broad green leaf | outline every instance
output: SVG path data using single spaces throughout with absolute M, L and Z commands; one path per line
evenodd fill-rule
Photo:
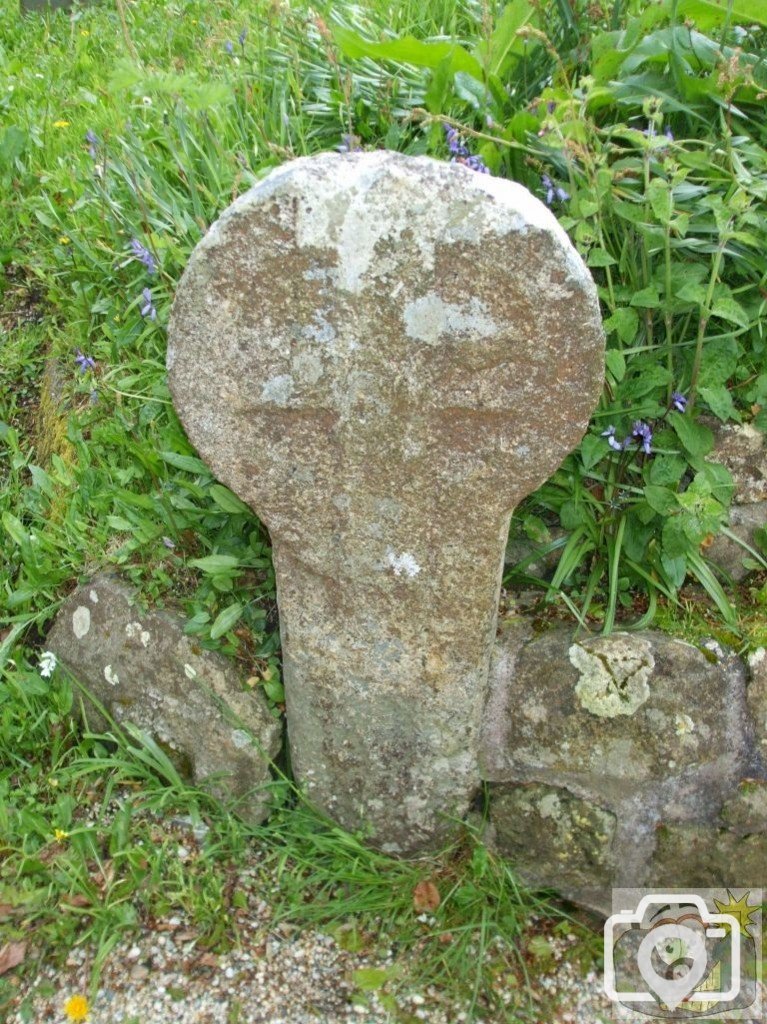
M 203 461 L 196 457 L 169 451 L 164 451 L 159 453 L 161 459 L 176 468 L 195 474 L 201 474 L 210 477 L 211 473 L 210 470 Z
M 674 491 L 666 487 L 649 484 L 644 488 L 645 499 L 650 507 L 660 515 L 667 516 L 677 509 L 677 496 Z
M 748 327 L 751 321 L 744 309 L 734 298 L 726 296 L 720 296 L 714 300 L 711 310 L 712 315 L 736 324 L 742 327 Z
M 482 65 L 475 57 L 458 44 L 453 42 L 424 42 L 411 36 L 407 36 L 383 42 L 375 42 L 367 39 L 350 29 L 337 25 L 332 28 L 334 39 L 344 55 L 352 59 L 364 57 L 406 63 L 421 67 L 435 68 L 447 59 L 452 72 L 464 71 L 482 83 L 484 77 Z
M 647 195 L 654 214 L 658 221 L 664 225 L 668 224 L 671 218 L 673 210 L 673 202 L 671 192 L 667 182 L 659 178 L 654 178 L 649 184 L 647 191 Z
M 588 266 L 595 268 L 610 266 L 617 262 L 604 248 L 596 247 L 589 250 L 587 261 Z
M 699 387 L 699 395 L 706 403 L 713 414 L 723 422 L 730 420 L 740 421 L 741 417 L 734 405 L 731 393 L 723 384 L 709 387 Z
M 2 137 L 0 137 L 0 166 L 4 166 L 8 167 L 19 157 L 26 147 L 27 141 L 27 133 L 23 130 L 14 125 L 9 125 L 4 131 Z
M 391 973 L 384 968 L 360 968 L 352 972 L 352 981 L 356 988 L 365 991 L 374 991 L 381 988 L 391 978 Z
M 600 436 L 592 434 L 587 434 L 583 439 L 581 443 L 581 456 L 584 468 L 587 471 L 600 462 L 604 458 L 608 451 L 606 444 L 605 439 Z
M 605 354 L 605 361 L 608 370 L 616 382 L 620 382 L 625 375 L 626 369 L 626 362 L 623 353 L 617 350 L 608 350 Z
M 12 540 L 19 545 L 26 545 L 29 541 L 29 537 L 27 532 L 18 518 L 9 512 L 4 512 L 2 518 L 2 523 L 5 530 Z
M 687 468 L 687 464 L 685 460 L 677 456 L 658 456 L 649 462 L 649 480 L 653 485 L 666 486 L 678 483 Z
M 532 22 L 538 22 L 536 9 L 526 0 L 511 0 L 504 8 L 489 38 L 481 40 L 475 50 L 476 57 L 483 66 L 487 67 L 491 74 L 502 75 L 511 59 L 522 54 L 527 46 L 528 52 L 538 41 L 530 37 L 526 40 L 518 34 L 519 29 Z
M 243 606 L 239 603 L 234 603 L 221 611 L 215 620 L 211 628 L 210 636 L 212 640 L 217 639 L 229 631 L 240 618 L 243 611 Z
M 746 25 L 757 23 L 767 26 L 767 8 L 763 0 L 678 0 L 677 15 L 680 19 L 689 19 L 695 23 L 699 29 L 706 30 L 722 24 L 728 20 L 732 23 Z
M 697 422 L 690 417 L 678 412 L 671 412 L 668 417 L 669 421 L 683 446 L 694 458 L 706 455 L 713 446 L 713 433 L 709 428 Z
M 628 307 L 618 307 L 611 316 L 605 320 L 603 325 L 606 332 L 610 333 L 615 332 L 621 341 L 625 343 L 632 342 L 635 338 L 638 330 L 639 322 L 639 317 L 635 309 Z
M 635 292 L 631 299 L 631 306 L 635 306 L 649 308 L 655 308 L 661 305 L 660 297 L 657 289 L 655 285 L 651 285 L 636 292 Z
M 216 504 L 226 512 L 232 514 L 244 514 L 253 515 L 251 509 L 227 488 L 220 484 L 216 483 L 207 488 L 207 492 L 213 499 Z
M 225 573 L 230 572 L 240 565 L 239 559 L 233 556 L 216 554 L 197 559 L 192 559 L 189 564 L 209 574 Z

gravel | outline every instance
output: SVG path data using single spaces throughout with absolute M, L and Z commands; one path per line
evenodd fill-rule
M 436 986 L 396 995 L 396 1008 L 382 1006 L 374 992 L 361 996 L 352 979 L 354 970 L 392 966 L 391 955 L 375 958 L 343 950 L 333 937 L 317 931 L 296 931 L 284 925 L 263 935 L 258 913 L 242 935 L 238 950 L 219 956 L 199 948 L 194 933 L 181 916 L 169 917 L 114 948 L 105 963 L 88 1020 L 90 1024 L 344 1024 L 392 1024 L 396 1021 L 459 1024 L 470 1019 L 466 1009 L 448 1002 Z M 601 991 L 601 977 L 593 971 L 582 978 L 574 961 L 565 958 L 566 948 L 575 938 L 550 937 L 555 967 L 531 982 L 532 999 L 541 1005 L 541 1016 L 524 1017 L 545 1024 L 596 1024 L 610 1019 L 610 1007 Z M 65 1024 L 64 1004 L 73 994 L 87 994 L 95 950 L 87 947 L 73 950 L 61 968 L 47 967 L 21 991 L 6 1024 Z M 474 1018 L 477 1024 L 501 1024 L 511 1018 L 505 1014 Z M 507 1002 L 515 993 L 498 993 Z M 22 999 L 27 1007 L 26 1014 L 20 1011 Z

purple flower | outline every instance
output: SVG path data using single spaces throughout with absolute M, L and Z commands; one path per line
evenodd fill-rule
M 551 206 L 553 201 L 562 202 L 566 202 L 571 198 L 569 193 L 564 189 L 554 184 L 551 178 L 544 173 L 541 177 L 541 183 L 546 192 L 545 201 L 547 205 Z
M 608 441 L 609 446 L 615 450 L 620 451 L 624 447 L 617 440 L 615 437 L 616 428 L 611 424 L 606 430 L 602 432 L 601 436 L 606 437 Z
M 244 46 L 247 34 L 247 28 L 243 28 L 238 37 L 239 45 L 244 48 Z
M 91 405 L 97 404 L 99 400 L 99 394 L 97 389 L 93 389 L 89 395 L 89 401 Z
M 93 131 L 89 129 L 86 133 L 85 138 L 89 145 L 88 148 L 89 155 L 95 160 L 97 156 L 96 147 L 98 143 L 98 138 Z
M 687 406 L 688 400 L 684 395 L 679 392 L 673 392 L 671 397 L 673 407 L 681 413 L 685 412 Z
M 152 301 L 152 295 L 149 288 L 144 288 L 142 294 L 143 304 L 140 311 L 141 317 L 147 317 L 153 321 L 156 319 L 157 313 L 156 309 Z
M 227 40 L 224 45 L 225 50 L 229 55 L 233 54 L 234 48 L 233 43 L 229 40 Z
M 552 114 L 556 108 L 556 102 L 552 100 L 547 102 L 546 106 L 548 114 Z
M 652 430 L 650 426 L 642 421 L 634 421 L 631 438 L 641 444 L 642 449 L 645 454 L 651 454 Z
M 157 264 L 151 252 L 146 247 L 142 245 L 138 239 L 134 237 L 130 244 L 134 257 L 144 265 L 150 275 L 156 273 L 157 269 Z
M 75 360 L 76 363 L 83 374 L 89 370 L 95 369 L 96 365 L 95 361 L 92 357 L 85 355 L 78 348 Z
M 480 156 L 473 155 L 462 139 L 456 128 L 447 124 L 443 124 L 446 140 L 451 157 L 451 163 L 459 163 L 477 172 L 489 174 L 489 170 Z
M 166 536 L 162 536 L 162 542 L 165 547 L 172 551 L 176 546 L 172 539 Z
M 664 133 L 666 137 L 669 141 L 674 141 L 674 136 L 672 131 L 670 127 L 667 127 Z

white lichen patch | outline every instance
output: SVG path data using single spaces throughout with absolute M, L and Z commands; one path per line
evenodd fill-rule
M 283 407 L 287 405 L 290 400 L 293 390 L 293 380 L 290 375 L 284 374 L 269 379 L 263 386 L 261 392 L 261 401 Z
M 77 607 L 72 616 L 72 626 L 75 637 L 79 640 L 83 638 L 89 632 L 91 621 L 90 611 L 87 606 L 82 605 Z
M 97 592 L 92 588 L 89 593 L 89 598 L 92 603 L 97 604 L 99 600 Z
M 106 680 L 110 685 L 115 686 L 119 685 L 119 678 L 116 672 L 113 671 L 111 665 L 106 665 L 104 669 L 104 676 Z
M 243 749 L 251 745 L 251 738 L 245 730 L 239 729 L 234 729 L 231 734 L 232 744 L 238 749 Z
M 562 812 L 560 799 L 556 794 L 550 793 L 542 797 L 538 803 L 538 809 L 539 813 L 542 818 L 551 818 L 556 820 L 560 818 Z
M 650 643 L 634 636 L 617 634 L 607 638 L 600 638 L 589 643 L 588 649 L 577 642 L 568 651 L 570 663 L 578 670 L 580 678 L 574 689 L 583 709 L 598 717 L 611 718 L 621 715 L 633 715 L 650 697 L 649 681 L 655 666 Z
M 684 736 L 693 732 L 695 728 L 695 723 L 689 715 L 682 713 L 675 714 L 675 731 L 677 736 Z
M 406 333 L 409 338 L 431 345 L 437 345 L 445 335 L 455 338 L 477 340 L 497 336 L 500 330 L 499 325 L 494 321 L 485 305 L 481 301 L 474 297 L 465 305 L 447 302 L 433 291 L 405 305 L 403 312 Z
M 131 639 L 138 637 L 142 645 L 146 648 L 151 638 L 150 632 L 144 629 L 142 624 L 138 622 L 127 623 L 125 629 L 126 635 Z
M 751 669 L 755 669 L 764 661 L 767 656 L 767 649 L 764 647 L 759 647 L 748 655 L 748 664 Z
M 415 577 L 421 571 L 421 567 L 417 562 L 414 556 L 408 552 L 397 554 L 391 549 L 387 552 L 386 559 L 386 563 L 393 571 L 395 576 L 400 576 L 405 575 L 411 578 Z

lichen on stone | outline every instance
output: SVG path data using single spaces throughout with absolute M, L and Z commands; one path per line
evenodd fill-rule
M 649 681 L 655 666 L 650 644 L 644 640 L 626 635 L 617 634 L 588 642 L 588 647 L 579 643 L 573 643 L 568 652 L 570 662 L 578 671 L 580 675 L 575 691 L 582 707 L 593 715 L 603 718 L 611 718 L 621 715 L 633 715 L 650 697 Z

